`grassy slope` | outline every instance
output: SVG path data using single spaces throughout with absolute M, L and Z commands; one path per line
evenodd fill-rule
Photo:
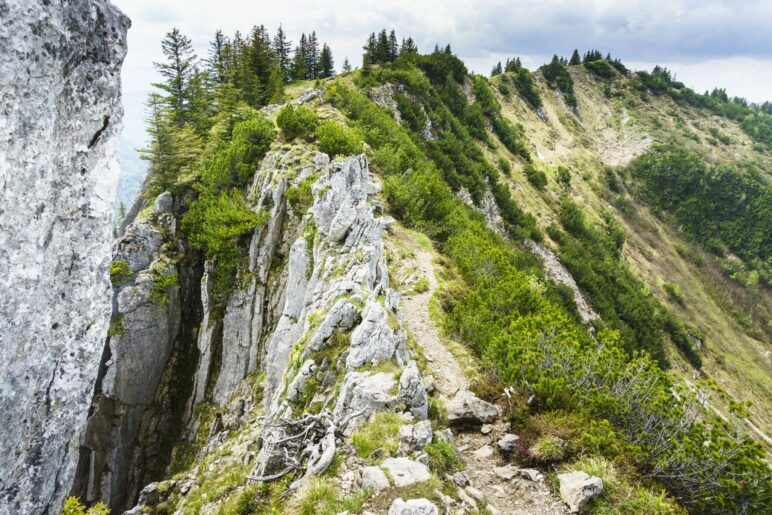
M 625 254 L 631 266 L 659 299 L 684 319 L 707 334 L 707 343 L 703 350 L 704 372 L 736 399 L 753 401 L 752 420 L 765 434 L 772 434 L 772 364 L 768 315 L 772 310 L 772 295 L 768 290 L 752 293 L 724 276 L 711 256 L 695 248 L 706 264 L 699 266 L 681 256 L 676 249 L 690 247 L 676 229 L 665 224 L 626 193 L 622 203 L 603 186 L 602 174 L 605 166 L 622 167 L 653 144 L 673 141 L 712 160 L 739 163 L 755 160 L 762 170 L 772 170 L 772 157 L 754 151 L 752 142 L 735 122 L 714 115 L 707 111 L 679 105 L 666 97 L 644 96 L 628 87 L 631 78 L 619 78 L 613 91 L 618 94 L 608 99 L 603 92 L 603 82 L 586 73 L 582 67 L 570 67 L 581 116 L 571 113 L 556 92 L 547 88 L 537 72 L 543 106 L 543 118 L 514 93 L 504 98 L 495 86 L 501 78 L 496 76 L 492 82 L 505 116 L 511 121 L 523 125 L 536 157 L 535 164 L 547 173 L 549 184 L 545 191 L 537 191 L 525 179 L 520 167 L 513 161 L 512 187 L 516 202 L 535 216 L 543 229 L 556 218 L 560 188 L 557 183 L 555 171 L 559 165 L 568 166 L 572 172 L 570 195 L 598 220 L 602 211 L 611 210 L 624 226 L 627 239 Z M 695 378 L 694 372 L 671 346 L 669 353 L 676 369 L 692 382 Z M 663 282 L 678 284 L 683 292 L 683 306 L 671 301 L 662 289 Z M 711 144 L 710 126 L 731 137 L 731 144 Z M 491 149 L 488 154 L 508 155 L 502 147 Z M 714 398 L 714 405 L 725 410 L 725 401 Z

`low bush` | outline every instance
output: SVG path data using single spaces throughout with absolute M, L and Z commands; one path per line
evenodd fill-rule
M 352 435 L 352 443 L 357 456 L 364 459 L 371 460 L 387 456 L 392 453 L 396 452 L 399 447 L 399 442 L 398 435 L 401 422 L 397 414 L 391 412 L 377 413 L 375 416 Z
M 303 137 L 313 132 L 319 124 L 319 120 L 317 115 L 311 108 L 304 106 L 297 106 L 289 104 L 280 110 L 277 119 L 277 124 L 286 139 L 291 140 L 299 137 Z
M 424 449 L 428 456 L 430 469 L 441 477 L 445 474 L 461 469 L 463 466 L 463 462 L 454 449 L 449 443 L 442 441 L 436 441 L 428 445 Z
M 116 260 L 111 263 L 109 273 L 111 282 L 114 287 L 124 284 L 131 278 L 132 274 L 128 263 L 124 260 Z
M 529 163 L 525 165 L 524 169 L 524 173 L 528 181 L 535 187 L 540 190 L 545 188 L 548 182 L 545 173 Z
M 363 151 L 363 142 L 361 134 L 356 130 L 334 121 L 326 121 L 319 125 L 316 131 L 317 141 L 321 151 L 332 156 L 346 156 L 358 154 Z

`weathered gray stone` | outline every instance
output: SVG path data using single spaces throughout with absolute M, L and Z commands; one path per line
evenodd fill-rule
M 350 421 L 348 425 L 344 430 L 345 434 L 351 434 L 357 426 L 370 417 L 374 413 L 393 410 L 397 402 L 397 397 L 391 393 L 397 383 L 392 374 L 382 372 L 373 374 L 356 372 L 349 372 L 345 378 L 334 411 L 336 415 L 342 418 L 354 414 L 361 414 Z
M 394 482 L 394 485 L 399 488 L 405 487 L 417 483 L 427 481 L 431 478 L 429 468 L 423 464 L 405 457 L 398 457 L 396 458 L 388 458 L 381 464 L 381 468 L 387 471 Z
M 457 393 L 453 399 L 446 403 L 446 407 L 448 412 L 448 423 L 452 426 L 478 425 L 488 423 L 492 423 L 498 416 L 498 408 L 494 405 L 477 398 L 474 394 L 466 390 L 462 390 Z
M 404 501 L 400 498 L 396 498 L 392 503 L 389 510 L 388 515 L 439 515 L 439 512 L 435 504 L 424 498 L 412 499 Z
M 517 442 L 519 441 L 520 437 L 511 433 L 507 433 L 500 438 L 497 442 L 497 446 L 504 452 L 513 452 L 516 450 Z
M 173 198 L 171 192 L 165 191 L 158 196 L 155 201 L 153 205 L 153 211 L 156 213 L 168 213 L 172 211 L 173 207 Z
M 0 360 L 4 369 L 0 381 L 0 409 L 4 419 L 0 441 L 0 504 L 10 513 L 57 513 L 71 485 L 78 456 L 78 445 L 97 374 L 111 312 L 109 278 L 112 208 L 118 171 L 115 155 L 121 125 L 120 70 L 126 50 L 126 33 L 130 21 L 106 0 L 55 2 L 40 0 L 5 0 L 0 7 L 0 179 Z
M 400 442 L 404 449 L 408 451 L 417 451 L 422 449 L 432 441 L 433 433 L 431 422 L 427 420 L 423 420 L 413 425 L 404 425 L 400 427 L 399 434 Z
M 411 361 L 405 368 L 400 377 L 399 399 L 406 403 L 414 417 L 420 419 L 424 419 L 428 418 L 428 395 L 424 386 L 419 370 L 415 361 Z
M 558 480 L 560 484 L 560 495 L 562 499 L 568 506 L 572 513 L 581 513 L 587 510 L 592 499 L 603 493 L 603 483 L 601 479 L 590 475 L 582 471 L 575 471 L 558 475 Z
M 373 466 L 368 467 L 364 467 L 359 471 L 359 475 L 357 479 L 357 484 L 360 489 L 370 489 L 376 494 L 390 487 L 389 481 L 385 474 L 380 468 Z
M 362 313 L 362 323 L 353 330 L 351 337 L 351 350 L 347 359 L 347 366 L 352 369 L 360 367 L 367 363 L 374 365 L 391 359 L 395 352 L 397 344 L 397 337 L 394 331 L 389 325 L 388 313 L 376 299 L 369 299 Z

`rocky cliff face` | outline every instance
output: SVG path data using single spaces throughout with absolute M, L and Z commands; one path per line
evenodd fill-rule
M 57 510 L 70 487 L 78 455 L 78 441 L 92 393 L 110 317 L 109 272 L 112 206 L 117 172 L 114 157 L 122 113 L 120 102 L 120 69 L 126 50 L 125 36 L 130 21 L 106 0 L 77 0 L 53 3 L 42 0 L 1 0 L 0 5 L 0 255 L 0 396 L 0 410 L 3 414 L 0 444 L 0 513 L 38 513 Z

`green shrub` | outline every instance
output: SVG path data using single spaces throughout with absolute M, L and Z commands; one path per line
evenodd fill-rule
M 169 301 L 168 292 L 170 288 L 178 288 L 178 276 L 175 272 L 170 274 L 159 274 L 154 277 L 154 282 L 153 287 L 149 296 L 150 300 L 163 306 L 167 305 Z
M 312 175 L 301 181 L 295 186 L 289 188 L 286 192 L 286 197 L 296 215 L 302 216 L 306 213 L 313 203 L 312 186 L 318 177 Z
M 565 458 L 567 451 L 567 443 L 562 439 L 553 435 L 544 435 L 537 440 L 529 449 L 529 453 L 532 458 L 539 462 L 546 463 L 553 463 L 561 461 Z
M 568 189 L 570 185 L 571 177 L 571 172 L 567 167 L 563 166 L 559 166 L 558 169 L 557 176 L 558 182 L 564 189 Z
M 441 477 L 448 473 L 461 469 L 463 466 L 463 462 L 449 443 L 442 441 L 436 441 L 427 445 L 424 449 L 428 456 L 430 469 Z
M 363 151 L 363 143 L 361 135 L 357 130 L 349 128 L 342 124 L 332 121 L 326 121 L 319 125 L 316 131 L 317 140 L 321 151 L 332 156 L 346 156 L 358 154 Z
M 612 79 L 615 75 L 615 69 L 607 61 L 603 60 L 584 62 L 584 67 L 595 75 L 603 79 Z
M 121 314 L 116 317 L 111 318 L 108 329 L 107 337 L 112 337 L 124 335 L 127 333 L 124 323 L 125 315 Z
M 503 158 L 499 158 L 497 161 L 497 166 L 498 164 L 499 169 L 504 175 L 509 176 L 511 175 L 512 168 L 510 162 L 507 160 Z
M 106 505 L 100 502 L 89 508 L 88 508 L 80 502 L 78 498 L 74 497 L 69 497 L 65 502 L 62 510 L 61 515 L 109 515 L 110 511 Z
M 413 287 L 413 293 L 423 293 L 429 290 L 430 285 L 428 279 L 424 277 L 420 277 L 416 282 Z
M 114 287 L 124 284 L 129 281 L 132 275 L 128 262 L 121 260 L 116 260 L 111 263 L 109 273 L 111 282 Z
M 670 298 L 674 301 L 680 304 L 683 304 L 683 296 L 680 288 L 677 284 L 669 283 L 663 283 L 663 289 L 668 296 Z
M 297 106 L 289 104 L 280 110 L 277 119 L 277 124 L 286 139 L 291 140 L 297 137 L 303 137 L 313 132 L 319 124 L 319 120 L 317 115 L 311 108 L 304 106 Z
M 526 176 L 528 181 L 535 187 L 540 190 L 545 188 L 547 184 L 547 178 L 544 172 L 536 168 L 536 167 L 529 163 L 525 165 L 524 170 Z

